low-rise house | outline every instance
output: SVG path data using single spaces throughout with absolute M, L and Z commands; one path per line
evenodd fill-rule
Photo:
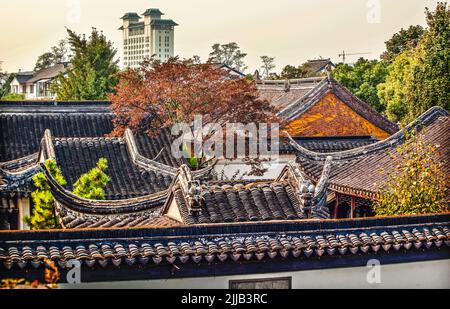
M 24 94 L 26 100 L 40 99 L 55 99 L 56 95 L 50 91 L 50 86 L 54 79 L 60 74 L 65 72 L 69 63 L 59 63 L 47 68 L 43 69 L 37 72 L 21 72 L 17 73 L 15 78 L 11 84 L 11 92 L 14 93 Z
M 18 94 L 22 94 L 26 97 L 27 93 L 31 92 L 30 91 L 29 87 L 27 90 L 27 82 L 33 77 L 34 73 L 34 72 L 31 71 L 25 72 L 18 71 L 20 72 L 16 73 L 14 78 L 11 82 L 10 87 L 10 92 L 13 93 Z

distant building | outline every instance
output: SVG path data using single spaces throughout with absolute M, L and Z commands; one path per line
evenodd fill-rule
M 330 59 L 315 59 L 313 60 L 309 60 L 305 63 L 303 64 L 303 68 L 307 70 L 310 76 L 316 76 L 325 75 L 326 73 L 326 68 L 328 64 L 332 68 L 336 67 L 335 66 L 331 61 Z
M 24 72 L 18 71 L 20 72 L 16 73 L 14 78 L 11 82 L 10 85 L 10 92 L 12 93 L 25 94 L 28 92 L 26 82 L 33 77 L 34 72 L 30 71 Z
M 165 61 L 174 56 L 174 27 L 179 24 L 170 19 L 161 19 L 161 16 L 165 14 L 158 9 L 151 8 L 146 10 L 143 14 L 143 22 L 138 14 L 133 12 L 127 13 L 122 17 L 123 25 L 119 28 L 123 34 L 123 59 L 125 67 L 136 68 L 145 59 L 153 56 L 160 61 Z
M 24 94 L 26 100 L 35 99 L 53 99 L 56 97 L 54 93 L 51 93 L 50 86 L 53 81 L 60 73 L 64 73 L 69 63 L 59 63 L 55 65 L 48 68 L 43 69 L 37 72 L 18 72 L 15 77 L 11 83 L 10 89 L 11 93 Z

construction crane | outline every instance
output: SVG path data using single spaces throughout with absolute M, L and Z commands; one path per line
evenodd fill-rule
M 360 55 L 371 54 L 370 52 L 358 53 L 347 53 L 344 51 L 343 50 L 341 54 L 339 54 L 339 57 L 342 57 L 342 61 L 344 65 L 345 63 L 346 57 L 352 55 Z

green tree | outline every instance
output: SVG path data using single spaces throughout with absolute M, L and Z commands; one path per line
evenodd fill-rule
M 39 56 L 34 68 L 34 71 L 39 71 L 47 68 L 59 63 L 65 62 L 68 58 L 68 49 L 66 40 L 60 40 L 57 45 L 52 47 L 50 52 L 46 52 Z
M 406 102 L 406 89 L 405 85 L 409 77 L 413 51 L 409 49 L 397 56 L 388 67 L 388 75 L 384 83 L 379 84 L 377 87 L 379 97 L 382 104 L 385 105 L 387 117 L 394 122 L 398 122 L 405 124 L 406 117 L 408 113 L 408 106 Z
M 80 178 L 75 182 L 74 187 L 74 194 L 81 197 L 89 199 L 100 200 L 105 200 L 105 193 L 104 189 L 106 185 L 110 180 L 110 179 L 105 172 L 108 167 L 107 160 L 104 158 L 100 158 L 96 166 L 86 173 L 80 176 Z
M 263 73 L 263 76 L 265 76 L 265 78 L 269 78 L 270 75 L 272 70 L 276 67 L 274 63 L 275 58 L 273 57 L 265 56 L 261 56 L 262 66 L 261 68 Z
M 291 65 L 286 65 L 282 70 L 280 76 L 281 79 L 295 79 L 307 77 L 307 71 L 301 66 L 296 67 Z
M 238 71 L 243 72 L 248 68 L 242 60 L 248 55 L 246 53 L 242 53 L 237 43 L 232 42 L 225 44 L 221 44 L 217 43 L 212 46 L 212 51 L 209 55 L 209 61 L 216 62 L 228 65 L 228 66 L 233 68 Z
M 21 101 L 25 99 L 25 94 L 21 93 L 8 93 L 1 97 L 1 99 L 6 100 L 17 101 Z
M 34 208 L 31 216 L 24 217 L 24 221 L 32 230 L 41 229 L 52 229 L 59 228 L 60 226 L 54 210 L 54 198 L 51 192 L 48 182 L 44 173 L 40 172 L 33 176 L 33 182 L 36 188 L 32 193 L 32 197 L 34 204 Z M 89 199 L 100 200 L 105 199 L 105 195 L 104 188 L 110 179 L 104 172 L 107 168 L 107 159 L 100 158 L 95 168 L 84 174 L 74 183 L 74 194 L 81 197 Z M 67 184 L 55 160 L 46 160 L 44 164 L 54 179 L 62 186 Z
M 368 60 L 360 57 L 354 65 L 345 64 L 341 63 L 336 65 L 335 69 L 332 72 L 333 77 L 351 91 L 351 92 L 370 105 L 379 112 L 384 112 L 385 106 L 380 101 L 378 94 L 377 87 L 379 84 L 384 82 L 388 73 L 386 62 L 375 60 Z
M 13 80 L 16 74 L 0 71 L 0 98 L 2 98 L 6 95 L 10 93 L 10 85 Z
M 438 3 L 436 10 L 432 12 L 426 9 L 426 17 L 428 28 L 416 48 L 411 62 L 410 75 L 406 84 L 406 101 L 408 105 L 409 119 L 413 119 L 425 111 L 433 106 L 440 106 L 448 110 L 450 109 L 450 10 L 445 3 Z
M 31 216 L 25 216 L 23 220 L 32 230 L 41 229 L 52 229 L 59 228 L 60 226 L 54 211 L 54 199 L 51 193 L 49 185 L 45 176 L 41 171 L 33 177 L 33 182 L 36 188 L 36 189 L 32 194 L 32 198 L 34 206 Z M 59 168 L 54 160 L 47 160 L 44 164 L 51 174 L 60 185 L 65 185 L 66 182 Z
M 439 145 L 434 145 L 423 140 L 423 135 L 418 135 L 413 133 L 409 133 L 404 144 L 397 147 L 396 152 L 391 154 L 391 158 L 393 163 L 394 168 L 393 172 L 388 174 L 389 180 L 381 190 L 378 198 L 374 205 L 375 212 L 378 216 L 395 215 L 417 214 L 438 213 L 450 210 L 446 201 L 447 193 L 447 176 L 443 169 L 444 162 L 437 157 Z
M 415 26 L 411 25 L 407 30 L 402 28 L 399 32 L 394 34 L 389 40 L 385 42 L 386 47 L 386 51 L 382 53 L 380 57 L 381 59 L 390 63 L 399 55 L 405 51 L 416 47 L 424 32 L 423 26 L 417 25 Z
M 118 81 L 117 73 L 118 71 L 118 62 L 115 58 L 117 51 L 113 46 L 111 41 L 108 41 L 104 35 L 93 27 L 90 37 L 87 39 L 83 36 L 77 34 L 69 29 L 67 29 L 69 37 L 68 39 L 73 55 L 71 62 L 72 66 L 63 74 L 59 75 L 56 80 L 52 85 L 52 91 L 57 94 L 58 100 L 101 100 L 106 99 L 108 94 L 113 92 L 114 88 Z

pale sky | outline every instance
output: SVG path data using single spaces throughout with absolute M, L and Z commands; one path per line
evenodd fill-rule
M 121 16 L 126 12 L 142 13 L 148 8 L 158 8 L 166 15 L 162 17 L 172 19 L 179 24 L 175 32 L 175 53 L 183 58 L 198 55 L 205 61 L 214 43 L 226 43 L 235 41 L 248 56 L 244 60 L 249 67 L 248 72 L 252 72 L 260 67 L 260 56 L 265 55 L 275 57 L 276 71 L 279 72 L 285 64 L 298 65 L 308 59 L 313 59 L 321 56 L 339 62 L 338 54 L 343 50 L 349 53 L 368 52 L 367 58 L 378 58 L 384 49 L 384 42 L 400 29 L 415 24 L 425 25 L 424 7 L 435 8 L 437 1 L 427 0 L 169 0 L 14 0 L 0 0 L 0 61 L 3 61 L 3 70 L 11 72 L 30 70 L 34 67 L 37 57 L 47 51 L 61 39 L 66 37 L 65 26 L 79 33 L 89 33 L 92 26 L 104 31 L 108 39 L 112 40 L 118 51 L 118 56 L 122 57 L 122 43 L 121 31 L 117 30 L 122 24 Z M 349 56 L 347 62 L 355 61 L 359 56 Z

